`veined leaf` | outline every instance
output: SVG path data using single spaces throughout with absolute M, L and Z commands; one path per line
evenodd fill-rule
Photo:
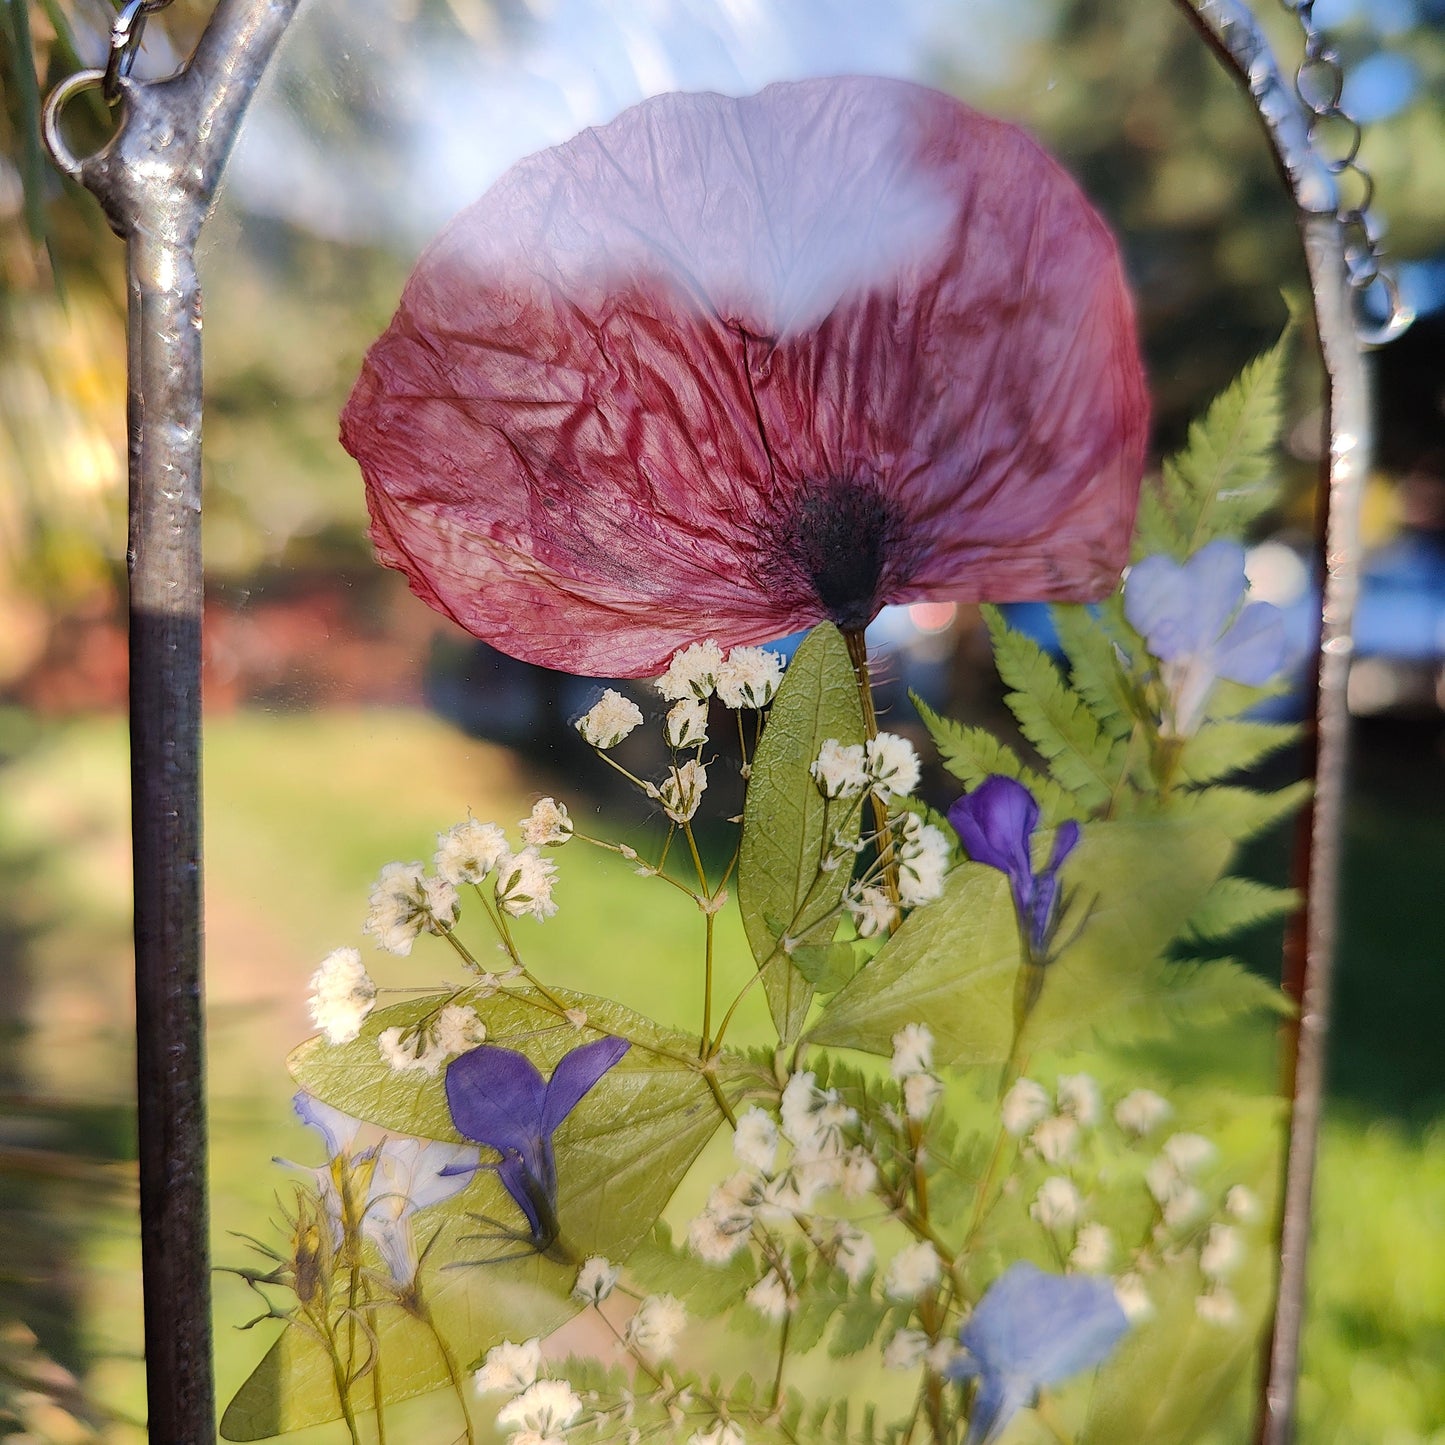
M 915 707 L 930 733 L 945 768 L 971 790 L 992 775 L 1007 776 L 1025 784 L 1039 803 L 1044 824 L 1051 826 L 1079 814 L 1078 805 L 1056 782 L 1024 764 L 1015 751 L 981 727 L 965 725 L 943 717 L 932 709 L 916 694 L 910 694 Z
M 845 866 L 823 873 L 819 867 L 837 832 L 857 838 L 862 805 L 858 799 L 825 800 L 809 770 L 826 739 L 835 739 L 844 745 L 862 744 L 865 734 L 862 708 L 846 646 L 836 627 L 824 623 L 813 630 L 794 656 L 774 702 L 751 768 L 738 869 L 738 898 L 748 941 L 763 976 L 769 1007 L 781 1041 L 790 1043 L 800 1033 L 814 990 L 780 946 L 784 935 L 804 945 L 826 945 L 832 942 L 838 908 L 851 873 Z
M 1159 962 L 1224 869 L 1233 850 L 1225 833 L 1197 824 L 1160 820 L 1088 823 L 1060 878 L 1074 900 L 1059 929 L 1064 937 L 1077 927 L 1077 935 L 1046 970 L 1043 992 L 1028 1023 L 1030 1046 L 1066 1049 L 1117 1029 L 1133 1036 L 1146 1028 L 1150 1018 L 1172 1019 L 1170 993 L 1190 976 Z M 907 1024 L 926 1021 L 934 1034 L 936 1060 L 963 1066 L 1003 1062 L 1013 1045 L 1015 988 L 1021 961 L 1017 925 L 1007 879 L 996 870 L 968 862 L 952 872 L 942 898 L 914 911 L 869 965 L 836 995 L 807 1035 L 812 1042 L 888 1055 L 893 1034 Z
M 1301 898 L 1296 889 L 1276 887 L 1243 877 L 1225 876 L 1218 880 L 1189 920 L 1190 931 L 1199 939 L 1218 940 L 1290 913 L 1300 906 Z
M 1140 709 L 1110 636 L 1090 609 L 1080 605 L 1058 605 L 1051 608 L 1051 617 L 1061 645 L 1070 665 L 1070 678 L 1073 688 L 1086 702 L 1099 728 L 1113 738 L 1127 737 Z
M 1185 449 L 1164 466 L 1162 477 L 1145 483 L 1134 542 L 1135 558 L 1164 552 L 1182 561 L 1216 536 L 1242 536 L 1250 522 L 1279 502 L 1279 476 L 1274 454 L 1280 425 L 1280 384 L 1284 361 L 1293 328 L 1288 326 L 1275 346 L 1254 360 L 1190 428 Z
M 1298 740 L 1301 730 L 1298 725 L 1234 720 L 1204 723 L 1195 734 L 1187 739 L 1179 755 L 1179 769 L 1185 779 L 1192 784 L 1203 784 L 1251 768 L 1274 753 Z
M 1110 799 L 1123 767 L 1125 747 L 1121 739 L 1105 731 L 1082 698 L 1065 684 L 1053 662 L 1032 638 L 1010 627 L 997 609 L 988 605 L 981 609 L 992 639 L 996 667 L 1003 682 L 1012 689 L 1005 699 L 1027 738 L 1047 761 L 1054 777 L 1088 812 L 1102 806 Z
M 478 1004 L 491 1040 L 523 1050 L 546 1075 L 577 1044 L 610 1033 L 632 1040 L 633 1047 L 594 1087 L 554 1135 L 562 1241 L 578 1260 L 595 1253 L 623 1262 L 640 1243 L 723 1116 L 695 1062 L 696 1040 L 664 1029 L 612 1002 L 558 991 L 566 1005 L 586 1009 L 589 1023 L 580 1031 L 543 1013 L 533 998 L 498 996 Z M 467 1363 L 501 1340 L 549 1333 L 581 1307 L 569 1296 L 577 1267 L 536 1255 L 454 1267 L 517 1250 L 478 1241 L 480 1214 L 521 1224 L 519 1212 L 494 1173 L 483 1170 L 457 1196 L 414 1216 L 419 1245 L 433 1239 L 420 1276 L 423 1299 L 455 1355 Z M 373 1013 L 354 1042 L 336 1047 L 314 1038 L 292 1053 L 289 1067 L 303 1088 L 343 1111 L 394 1132 L 459 1143 L 445 1100 L 444 1078 L 387 1069 L 378 1055 L 377 1037 L 384 1028 L 414 1026 L 444 1000 L 431 997 Z M 239 1442 L 262 1439 L 341 1417 L 329 1357 L 317 1337 L 301 1327 L 286 1328 L 228 1406 L 220 1428 L 223 1438 Z M 386 1401 L 400 1400 L 447 1384 L 448 1372 L 430 1328 L 397 1306 L 378 1309 L 374 1321 Z M 370 1383 L 355 1390 L 357 1410 L 371 1406 Z

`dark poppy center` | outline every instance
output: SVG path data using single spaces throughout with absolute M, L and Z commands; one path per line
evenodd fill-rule
M 878 594 L 891 539 L 892 520 L 880 492 L 871 483 L 835 478 L 805 491 L 792 521 L 794 554 L 812 582 L 818 598 L 831 620 L 844 631 L 862 630 L 879 611 Z

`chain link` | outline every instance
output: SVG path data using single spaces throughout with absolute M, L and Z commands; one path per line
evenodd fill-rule
M 121 81 L 129 76 L 141 44 L 148 16 L 168 6 L 173 0 L 129 0 L 118 13 L 112 27 L 106 64 L 101 86 L 103 97 L 109 105 L 115 105 L 121 96 Z
M 1394 269 L 1385 263 L 1381 229 L 1369 212 L 1374 198 L 1374 178 L 1359 161 L 1362 125 L 1343 108 L 1344 72 L 1339 55 L 1314 20 L 1314 0 L 1278 0 L 1282 8 L 1298 20 L 1304 39 L 1303 55 L 1295 75 L 1296 94 L 1310 116 L 1306 140 L 1339 185 L 1336 214 L 1344 236 L 1347 277 L 1357 299 L 1357 332 L 1365 343 L 1378 346 L 1402 333 L 1414 319 L 1414 312 L 1403 303 Z M 1378 284 L 1384 291 L 1388 311 L 1381 324 L 1363 314 L 1365 293 Z

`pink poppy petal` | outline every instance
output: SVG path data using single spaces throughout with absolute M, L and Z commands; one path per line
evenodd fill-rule
M 892 80 L 852 78 L 774 85 L 753 98 L 665 94 L 514 168 L 422 255 L 390 328 L 372 349 L 342 419 L 342 441 L 363 466 L 380 559 L 405 571 L 420 597 L 513 656 L 573 671 L 629 677 L 659 671 L 676 649 L 705 635 L 729 645 L 763 642 L 826 618 L 860 628 L 889 601 L 1091 599 L 1111 589 L 1125 560 L 1147 433 L 1147 403 L 1130 305 L 1113 240 L 1071 180 L 1025 133 L 927 89 Z

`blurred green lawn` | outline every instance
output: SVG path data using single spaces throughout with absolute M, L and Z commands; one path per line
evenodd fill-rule
M 369 883 L 385 861 L 430 857 L 436 833 L 468 813 L 511 826 L 543 791 L 575 803 L 592 779 L 569 781 L 527 773 L 507 751 L 467 740 L 422 713 L 354 710 L 282 715 L 243 711 L 206 722 L 208 985 L 214 1251 L 218 1264 L 250 1262 L 237 1232 L 260 1234 L 287 1177 L 272 1156 L 315 1157 L 315 1145 L 290 1118 L 284 1052 L 309 1032 L 304 1001 L 310 972 L 331 947 L 358 944 Z M 1424 1026 L 1407 998 L 1387 989 L 1391 959 L 1374 953 L 1345 970 L 1341 1035 L 1345 1096 L 1329 1111 L 1322 1163 L 1300 1438 L 1304 1445 L 1445 1445 L 1445 1138 L 1439 1126 L 1438 1013 Z M 0 861 L 23 882 L 12 907 L 27 969 L 16 1007 L 31 1024 L 19 1040 L 22 1081 L 93 1155 L 130 1158 L 130 1035 L 125 732 L 120 718 L 59 724 L 28 740 L 0 775 Z M 634 877 L 623 860 L 574 843 L 561 855 L 560 914 L 543 924 L 524 922 L 522 945 L 535 970 L 551 981 L 613 995 L 666 1021 L 697 1027 L 700 915 L 667 886 Z M 135 1219 L 127 1172 L 117 1164 L 105 1189 L 39 1190 L 30 1202 L 74 1238 L 80 1264 L 73 1277 L 78 1353 L 89 1362 L 88 1385 L 107 1406 L 134 1422 L 143 1412 Z M 1177 1050 L 1119 1050 L 1088 1065 L 1113 1078 L 1257 1088 L 1273 1074 L 1270 1030 L 1246 1021 Z M 216 1276 L 217 1379 L 223 1402 L 259 1357 L 265 1340 L 234 1328 L 258 1312 L 255 1299 L 234 1276 Z M 1381 824 L 1368 803 L 1353 816 L 1365 831 L 1360 909 L 1373 919 L 1406 868 L 1368 852 L 1371 836 L 1432 868 L 1425 834 Z M 449 955 L 423 940 L 411 960 L 365 952 L 382 986 L 430 985 L 448 972 Z M 647 824 L 576 803 L 581 830 L 640 845 Z M 724 997 L 748 975 L 740 928 L 729 913 L 719 948 Z M 397 1439 L 430 1439 L 426 1404 L 398 1424 Z M 760 1001 L 738 1036 L 763 1037 Z M 110 1439 L 142 1440 L 139 1427 L 116 1424 Z M 1384 932 L 1397 960 L 1411 944 Z M 1434 977 L 1426 954 L 1412 971 Z

